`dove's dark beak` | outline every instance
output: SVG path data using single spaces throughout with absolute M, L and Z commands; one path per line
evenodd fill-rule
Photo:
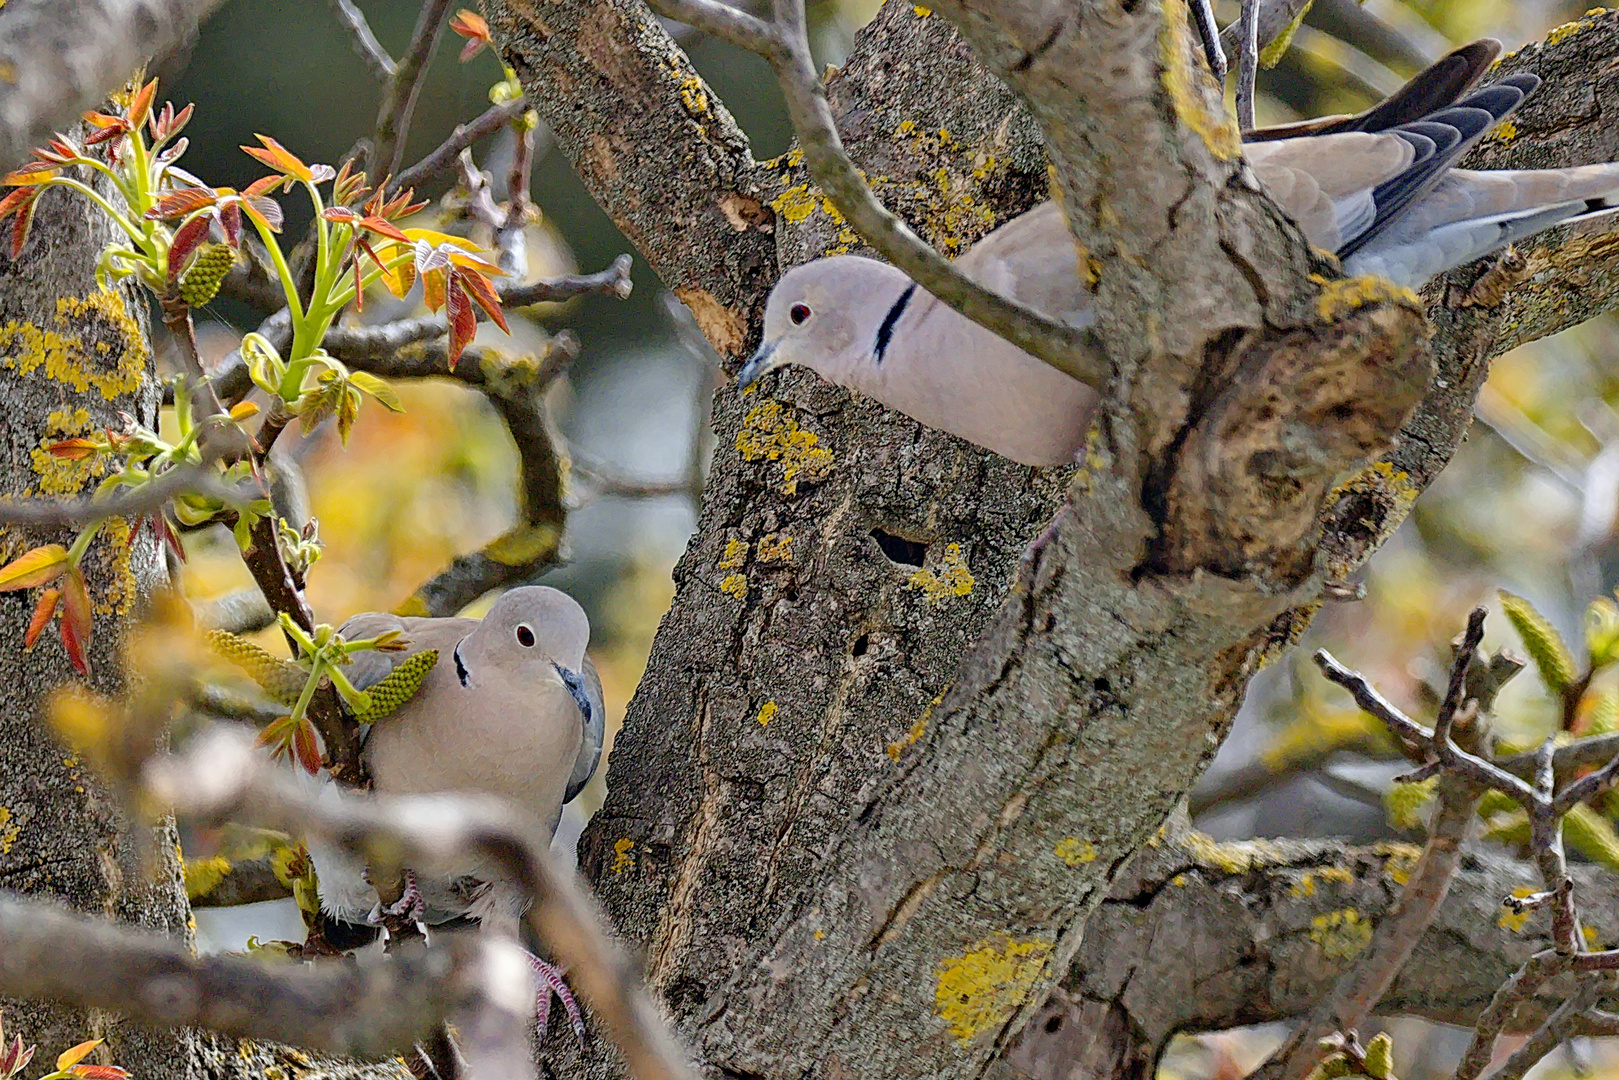
M 762 376 L 780 365 L 775 360 L 777 342 L 764 342 L 738 373 L 738 389 L 746 388 Z

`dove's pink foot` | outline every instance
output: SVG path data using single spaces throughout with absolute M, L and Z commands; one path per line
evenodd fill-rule
M 398 900 L 385 907 L 379 902 L 367 918 L 367 922 L 372 925 L 384 925 L 389 923 L 400 925 L 420 923 L 426 914 L 425 901 L 419 889 L 414 872 L 408 868 L 403 871 L 404 885 Z
M 529 953 L 530 964 L 540 984 L 537 996 L 536 1011 L 536 1022 L 539 1033 L 543 1036 L 548 1024 L 553 995 L 562 1002 L 576 1036 L 583 1047 L 586 1039 L 586 1032 L 580 1008 L 563 978 L 565 970 Z

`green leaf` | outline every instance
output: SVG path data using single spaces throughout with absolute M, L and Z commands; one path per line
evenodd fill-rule
M 1516 630 L 1548 689 L 1555 694 L 1560 694 L 1576 680 L 1575 664 L 1572 654 L 1555 628 L 1525 599 L 1502 590 L 1498 593 L 1504 612 Z
M 352 384 L 371 396 L 391 411 L 397 413 L 405 412 L 404 408 L 394 389 L 385 381 L 367 372 L 355 371 L 349 377 Z

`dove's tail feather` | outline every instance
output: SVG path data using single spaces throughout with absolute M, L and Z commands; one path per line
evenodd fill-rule
M 1244 135 L 1245 141 L 1256 142 L 1309 135 L 1359 131 L 1376 133 L 1419 120 L 1455 103 L 1480 80 L 1503 48 L 1498 40 L 1485 38 L 1459 48 L 1426 68 L 1390 96 L 1367 111 L 1351 116 L 1340 115 L 1257 129 Z
M 1376 187 L 1371 195 L 1376 209 L 1371 224 L 1356 235 L 1347 237 L 1336 253 L 1346 259 L 1390 229 L 1415 206 L 1448 174 L 1454 164 L 1492 128 L 1511 115 L 1540 84 L 1538 76 L 1521 72 L 1466 96 L 1454 105 L 1435 112 L 1421 120 L 1388 129 L 1385 136 L 1396 135 L 1412 145 L 1416 155 L 1409 167 Z
M 1619 162 L 1559 169 L 1476 172 L 1452 170 L 1397 224 L 1344 260 L 1346 273 L 1376 273 L 1402 283 L 1417 283 L 1556 225 L 1605 216 L 1619 208 Z

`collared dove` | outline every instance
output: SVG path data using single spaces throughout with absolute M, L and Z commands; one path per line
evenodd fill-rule
M 1602 213 L 1619 204 L 1619 163 L 1547 170 L 1464 171 L 1454 163 L 1540 85 L 1535 75 L 1518 74 L 1468 93 L 1499 52 L 1500 43 L 1486 39 L 1457 50 L 1420 74 L 1389 99 L 1366 113 L 1250 132 L 1244 154 L 1263 186 L 1316 246 L 1339 255 L 1347 274 L 1377 274 L 1409 287 L 1558 223 Z M 743 388 L 777 367 L 797 363 L 902 413 L 1027 465 L 1069 464 L 1082 445 L 1098 397 L 1093 391 L 941 304 L 894 267 L 856 255 L 813 260 L 784 273 L 767 302 L 762 345 L 738 373 Z M 1058 206 L 1048 201 L 993 231 L 958 259 L 957 268 L 976 282 L 1081 330 L 1095 321 L 1091 292 L 1082 282 L 1072 235 Z
M 604 740 L 605 712 L 600 681 L 586 654 L 590 627 L 582 607 L 552 587 L 528 586 L 506 591 L 483 619 L 402 617 L 384 613 L 360 613 L 344 623 L 338 632 L 351 641 L 398 630 L 408 644 L 404 651 L 360 651 L 345 673 L 358 690 L 374 686 L 409 657 L 432 648 L 440 654 L 413 697 L 367 729 L 362 753 L 376 792 L 389 795 L 474 794 L 499 796 L 554 831 L 564 803 L 575 798 L 596 771 Z M 515 939 L 526 898 L 491 866 L 471 857 L 450 876 L 409 876 L 400 912 L 446 930 L 469 920 Z M 329 940 L 348 948 L 374 939 L 381 904 L 361 862 L 328 846 L 310 843 Z M 578 1031 L 583 1027 L 558 969 L 535 959 L 536 975 L 563 1000 Z M 539 1015 L 547 1016 L 550 992 L 542 990 Z

